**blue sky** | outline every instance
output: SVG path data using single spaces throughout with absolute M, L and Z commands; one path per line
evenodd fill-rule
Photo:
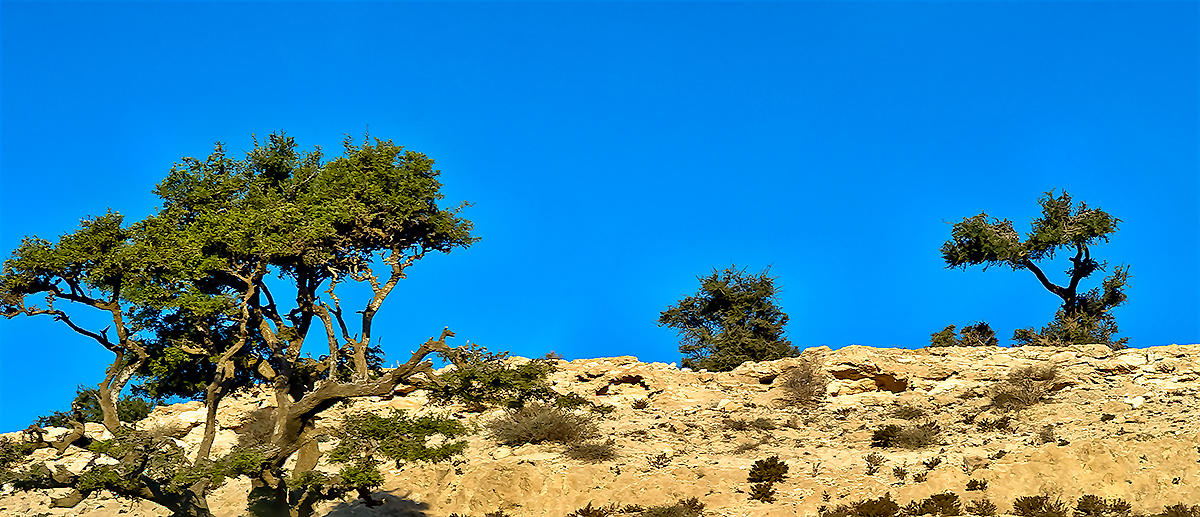
M 778 275 L 791 340 L 800 346 L 922 346 L 944 324 L 988 320 L 1004 339 L 1016 328 L 1044 324 L 1058 303 L 1028 272 L 944 270 L 938 251 L 954 222 L 983 210 L 1027 228 L 1040 193 L 1057 187 L 1124 220 L 1119 233 L 1092 256 L 1132 266 L 1130 302 L 1117 312 L 1121 330 L 1137 346 L 1200 342 L 1200 224 L 1197 2 L 489 3 L 31 3 L 3 2 L 0 167 L 0 251 L 6 255 L 29 233 L 51 238 L 75 228 L 80 217 L 113 209 L 138 219 L 157 205 L 149 190 L 181 156 L 205 156 L 218 139 L 238 153 L 250 148 L 250 136 L 285 130 L 303 146 L 319 145 L 335 154 L 345 133 L 371 132 L 432 156 L 443 173 L 447 201 L 469 200 L 481 243 L 419 263 L 385 307 L 376 326 L 391 359 L 398 359 L 447 324 L 466 340 L 532 357 L 553 349 L 569 358 L 623 355 L 664 362 L 679 360 L 675 335 L 654 325 L 660 310 L 697 287 L 696 276 L 732 263 Z M 98 382 L 111 355 L 48 319 L 0 320 L 0 429 L 23 428 L 35 415 L 66 407 L 76 384 Z M 1047 269 L 1062 278 L 1063 263 Z

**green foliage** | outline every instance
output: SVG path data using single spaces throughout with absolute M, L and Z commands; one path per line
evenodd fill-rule
M 1114 316 L 1105 309 L 1092 313 L 1082 311 L 1070 314 L 1060 309 L 1050 323 L 1038 330 L 1032 327 L 1014 330 L 1013 339 L 1015 346 L 1065 346 L 1075 344 L 1105 344 L 1114 349 L 1121 349 L 1127 346 L 1128 338 L 1113 339 L 1118 331 Z M 1125 297 L 1122 291 L 1127 277 L 1127 268 L 1117 267 L 1114 276 L 1105 279 L 1105 284 L 1114 284 L 1117 294 L 1113 295 L 1124 301 Z M 1103 295 L 1094 290 L 1083 295 L 1084 299 L 1098 298 Z M 1092 302 L 1083 302 L 1093 306 Z
M 529 443 L 555 442 L 568 445 L 581 440 L 586 440 L 596 435 L 597 427 L 592 417 L 576 413 L 554 406 L 535 402 L 518 409 L 510 409 L 501 417 L 487 424 L 491 437 L 501 444 L 510 445 L 519 445 Z
M 357 458 L 353 462 L 346 464 L 339 472 L 340 481 L 347 486 L 364 489 L 374 489 L 383 486 L 383 476 L 378 467 L 379 462 L 371 458 Z
M 1063 192 L 1056 196 L 1052 190 L 1039 199 L 1043 214 L 1032 222 L 1031 230 L 1022 242 L 1011 221 L 990 218 L 984 213 L 964 219 L 953 226 L 950 240 L 942 244 L 941 253 L 948 268 L 981 265 L 986 269 L 997 265 L 1031 270 L 1046 289 L 1062 299 L 1063 303 L 1054 320 L 1039 333 L 1030 328 L 1016 331 L 1013 339 L 1018 344 L 1046 344 L 1050 345 L 1104 343 L 1114 348 L 1124 348 L 1126 340 L 1113 340 L 1118 330 L 1111 311 L 1126 301 L 1124 290 L 1128 277 L 1128 267 L 1117 267 L 1101 286 L 1083 294 L 1078 293 L 1079 282 L 1096 271 L 1105 270 L 1106 264 L 1091 258 L 1090 246 L 1108 241 L 1110 235 L 1116 232 L 1120 220 L 1099 209 L 1089 208 L 1085 203 L 1073 204 L 1070 194 Z M 1071 280 L 1065 285 L 1052 284 L 1035 262 L 1054 258 L 1056 253 L 1064 248 L 1074 252 L 1068 274 Z M 945 330 L 934 335 L 934 346 L 942 346 L 950 340 Z
M 31 443 L 11 439 L 7 437 L 0 437 L 0 470 L 5 470 L 16 464 L 21 462 L 27 457 L 32 454 L 36 447 Z
M 465 357 L 464 363 L 441 375 L 441 384 L 428 391 L 430 400 L 436 403 L 464 402 L 472 411 L 480 411 L 489 406 L 496 406 L 517 409 L 532 401 L 551 401 L 560 396 L 548 386 L 547 376 L 557 369 L 553 360 L 536 359 L 516 365 L 506 361 L 506 353 L 490 353 L 483 351 L 475 351 Z M 566 403 L 578 402 L 569 398 Z
M 967 483 L 965 489 L 968 491 L 979 491 L 986 490 L 989 483 L 985 480 L 970 479 Z
M 18 470 L 0 469 L 0 484 L 5 484 L 11 486 L 14 490 L 22 491 L 52 487 L 52 472 L 42 463 L 36 463 L 27 467 Z
M 363 466 L 365 460 L 382 458 L 394 461 L 397 467 L 406 462 L 421 461 L 440 462 L 462 453 L 466 446 L 466 441 L 450 441 L 468 433 L 467 428 L 459 421 L 447 418 L 428 416 L 408 418 L 403 411 L 393 410 L 386 416 L 363 412 L 352 413 L 345 416 L 337 434 L 339 442 L 330 453 L 329 459 L 334 462 Z M 446 440 L 439 445 L 431 447 L 426 444 L 437 435 Z
M 934 494 L 923 500 L 910 502 L 904 509 L 905 514 L 909 516 L 930 515 L 953 516 L 962 515 L 960 498 L 952 492 L 946 492 L 944 493 Z
M 41 427 L 70 427 L 72 422 L 78 417 L 82 422 L 101 423 L 103 419 L 103 415 L 99 401 L 99 391 L 95 388 L 89 388 L 81 385 L 77 387 L 77 393 L 72 405 L 72 412 L 57 411 L 45 416 L 38 417 L 34 424 Z M 155 403 L 136 396 L 126 396 L 119 399 L 116 404 L 118 417 L 123 422 L 135 422 L 143 419 L 148 416 L 155 406 Z
M 977 322 L 970 325 L 964 326 L 961 332 L 961 336 L 956 335 L 956 325 L 949 325 L 942 330 L 931 335 L 930 347 L 965 346 L 999 346 L 999 342 L 990 326 L 987 322 Z
M 769 483 L 782 482 L 787 478 L 787 473 L 789 469 L 788 465 L 777 456 L 771 456 L 767 458 L 755 461 L 750 470 L 748 476 L 747 481 L 753 483 L 765 482 Z
M 763 482 L 752 485 L 749 494 L 749 499 L 767 503 L 772 503 L 776 501 L 776 491 L 771 482 Z
M 680 351 L 684 354 L 683 365 L 690 368 L 714 371 L 728 371 L 747 361 L 764 361 L 796 356 L 800 352 L 783 336 L 788 317 L 777 304 L 778 289 L 766 270 L 757 274 L 747 274 L 744 270 L 731 266 L 721 271 L 714 270 L 709 276 L 700 278 L 700 290 L 694 295 L 684 298 L 661 313 L 658 324 L 678 330 L 681 340 Z
M 109 369 L 112 392 L 120 394 L 130 373 L 139 384 L 134 392 L 151 397 L 204 398 L 214 405 L 225 395 L 268 379 L 304 411 L 289 412 L 284 432 L 268 447 L 253 439 L 223 458 L 190 463 L 173 442 L 143 433 L 116 432 L 113 440 L 92 443 L 93 449 L 121 460 L 119 464 L 89 469 L 78 477 L 85 487 L 110 487 L 154 500 L 181 514 L 197 514 L 197 506 L 177 506 L 184 486 L 197 486 L 191 500 L 204 500 L 204 483 L 245 472 L 275 486 L 273 505 L 292 505 L 279 454 L 292 451 L 315 411 L 371 391 L 363 381 L 380 378 L 382 354 L 369 323 L 406 268 L 432 251 L 445 253 L 474 244 L 473 223 L 459 216 L 460 208 L 444 208 L 437 171 L 430 158 L 384 140 L 345 141 L 343 156 L 327 160 L 319 150 L 301 152 L 291 138 L 277 132 L 236 160 L 219 143 L 207 158 L 183 158 L 154 190 L 162 202 L 150 217 L 128 224 L 116 213 L 84 219 L 79 229 L 54 241 L 27 237 L 0 270 L 0 311 L 5 317 L 48 315 L 117 353 Z M 463 433 L 461 426 L 417 419 L 400 424 L 410 435 L 388 434 L 388 425 L 364 420 L 341 429 L 343 442 L 359 444 L 335 451 L 346 467 L 344 478 L 363 486 L 371 485 L 374 460 L 440 459 L 461 452 L 461 442 L 424 447 L 429 433 L 451 436 Z M 374 295 L 361 311 L 340 305 L 348 283 L 367 285 Z M 309 334 L 328 338 L 333 357 L 295 357 Z M 110 321 L 92 330 L 76 326 L 73 312 L 78 305 L 100 310 Z M 114 416 L 129 422 L 144 415 L 149 405 L 125 398 Z M 302 476 L 295 479 L 303 487 L 333 493 L 341 481 Z M 71 418 L 86 419 L 93 396 L 76 403 Z M 15 475 L 31 483 L 40 481 L 37 469 Z M 308 397 L 320 385 L 331 398 Z M 408 379 L 388 378 L 379 390 Z M 306 513 L 302 499 L 293 510 Z M 437 352 L 445 353 L 443 333 Z

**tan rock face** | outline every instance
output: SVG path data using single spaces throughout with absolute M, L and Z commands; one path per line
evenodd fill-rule
M 353 500 L 328 503 L 322 509 L 328 515 L 477 515 L 501 509 L 515 516 L 562 516 L 586 504 L 669 504 L 681 498 L 698 497 L 715 516 L 815 515 L 817 507 L 890 494 L 900 503 L 949 490 L 968 501 L 986 496 L 1005 511 L 1015 497 L 1049 491 L 1071 500 L 1085 493 L 1126 499 L 1141 511 L 1179 502 L 1200 503 L 1200 345 L 1177 345 L 1114 352 L 1101 345 L 1069 347 L 886 349 L 859 346 L 808 349 L 802 358 L 746 364 L 728 373 L 694 372 L 624 357 L 561 361 L 551 380 L 555 389 L 617 408 L 599 422 L 602 433 L 615 441 L 620 456 L 615 461 L 590 465 L 566 458 L 558 445 L 499 446 L 482 433 L 471 436 L 466 454 L 452 463 L 407 465 L 387 471 L 382 507 L 368 509 Z M 50 492 L 13 492 L 0 492 L 0 515 L 167 515 L 160 507 L 147 503 L 95 495 L 77 509 L 48 509 Z M 1015 413 L 988 408 L 990 392 L 1016 367 L 1053 366 L 1059 371 L 1046 400 Z M 803 360 L 817 361 L 831 377 L 826 399 L 817 407 L 798 407 L 784 401 L 785 392 L 778 378 Z M 323 414 L 320 421 L 330 426 L 348 411 L 386 412 L 392 409 L 458 415 L 474 424 L 484 424 L 501 413 L 465 414 L 457 407 L 430 407 L 421 391 L 405 397 L 360 400 L 350 409 L 338 406 Z M 196 448 L 203 425 L 203 410 L 195 402 L 159 408 L 138 426 L 169 428 L 185 447 Z M 778 501 L 770 505 L 748 500 L 747 472 L 754 461 L 776 454 L 790 466 L 788 478 L 776 486 Z M 214 448 L 218 453 L 233 447 L 243 420 L 254 410 L 272 405 L 265 392 L 232 397 L 219 413 L 221 425 Z M 942 432 L 931 445 L 916 449 L 871 447 L 873 431 L 889 424 L 903 426 L 936 421 Z M 243 516 L 248 481 L 238 478 L 215 491 L 208 500 L 218 515 Z M 77 470 L 95 457 L 91 453 L 73 448 L 53 462 Z M 726 422 L 730 419 L 764 419 L 770 426 L 735 428 Z M 884 457 L 883 467 L 868 476 L 865 458 L 876 451 Z M 969 480 L 987 481 L 986 491 L 965 491 Z M 632 402 L 645 399 L 649 407 L 633 409 Z M 34 458 L 47 459 L 52 451 L 40 450 Z

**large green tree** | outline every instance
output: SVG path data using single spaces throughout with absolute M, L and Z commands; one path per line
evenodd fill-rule
M 991 218 L 985 213 L 966 218 L 952 226 L 951 238 L 940 247 L 947 268 L 964 268 L 980 265 L 985 269 L 995 266 L 1006 266 L 1014 270 L 1029 270 L 1045 289 L 1061 299 L 1062 303 L 1053 320 L 1039 331 L 1020 329 L 1014 333 L 1014 340 L 1019 344 L 1059 345 L 1064 344 L 1104 343 L 1115 348 L 1123 347 L 1128 338 L 1114 339 L 1118 329 L 1111 310 L 1127 301 L 1124 291 L 1129 275 L 1127 266 L 1117 266 L 1100 286 L 1080 293 L 1080 282 L 1094 273 L 1105 269 L 1107 264 L 1092 258 L 1092 246 L 1109 240 L 1110 235 L 1117 231 L 1120 220 L 1100 209 L 1088 207 L 1085 203 L 1074 204 L 1070 195 L 1064 191 L 1057 195 L 1052 191 L 1043 194 L 1039 200 L 1043 214 L 1032 221 L 1030 232 L 1022 239 L 1010 220 Z M 1054 283 L 1037 263 L 1051 259 L 1063 249 L 1071 254 L 1066 283 Z
M 754 275 L 732 265 L 722 271 L 714 270 L 710 275 L 699 278 L 700 287 L 697 293 L 682 299 L 661 313 L 658 321 L 659 325 L 676 329 L 681 339 L 680 350 L 684 355 L 683 366 L 714 371 L 728 371 L 747 361 L 763 361 L 795 356 L 800 352 L 786 339 L 784 328 L 789 318 L 777 304 L 778 290 L 773 279 L 766 270 Z
M 440 384 L 428 358 L 435 354 L 460 364 L 481 351 L 447 346 L 448 329 L 426 342 L 403 364 L 383 370 L 374 319 L 409 267 L 431 252 L 445 253 L 473 244 L 472 223 L 458 215 L 461 207 L 442 207 L 439 174 L 427 156 L 378 139 L 357 144 L 347 137 L 342 156 L 327 161 L 319 149 L 300 151 L 292 138 L 277 132 L 237 160 L 219 144 L 206 159 L 184 158 L 154 190 L 163 202 L 154 215 L 126 227 L 117 213 L 86 220 L 80 229 L 55 243 L 28 238 L 5 264 L 0 284 L 4 315 L 49 315 L 111 350 L 117 356 L 98 390 L 104 421 L 120 443 L 101 446 L 122 463 L 78 476 L 29 470 L 15 477 L 27 486 L 73 487 L 73 492 L 55 503 L 71 507 L 97 488 L 152 499 L 183 515 L 207 515 L 205 493 L 226 475 L 243 474 L 252 477 L 255 513 L 298 515 L 311 511 L 313 500 L 354 490 L 354 479 L 371 481 L 370 474 L 332 480 L 307 474 L 318 462 L 317 438 L 332 431 L 315 426 L 316 415 L 339 402 L 359 397 L 403 393 Z M 155 396 L 181 396 L 203 399 L 207 410 L 204 440 L 192 459 L 167 443 L 123 426 L 116 410 L 117 396 L 133 376 L 140 376 L 142 391 Z M 210 458 L 219 404 L 228 393 L 264 381 L 274 392 L 273 430 L 263 442 L 226 458 Z M 107 312 L 114 323 L 104 330 L 82 328 L 61 305 L 64 300 Z M 370 294 L 360 308 L 345 306 L 350 284 L 362 284 Z M 319 339 L 327 353 L 315 359 L 301 354 L 308 337 Z M 79 435 L 55 446 L 87 445 Z M 298 460 L 291 472 L 283 466 L 293 456 Z

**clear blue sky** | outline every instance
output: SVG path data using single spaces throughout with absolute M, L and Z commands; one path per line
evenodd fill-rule
M 945 270 L 938 251 L 953 222 L 984 210 L 1028 228 L 1040 192 L 1060 188 L 1123 219 L 1120 233 L 1093 256 L 1133 266 L 1129 304 L 1117 312 L 1122 331 L 1137 346 L 1200 342 L 1200 216 L 1198 212 L 1198 4 L 1194 2 L 944 2 L 447 4 L 329 3 L 4 3 L 2 9 L 2 154 L 0 158 L 0 251 L 6 256 L 26 234 L 52 238 L 74 229 L 80 217 L 110 208 L 139 219 L 157 204 L 150 190 L 180 156 L 205 156 L 219 139 L 238 152 L 249 149 L 250 135 L 285 129 L 302 144 L 337 152 L 344 133 L 385 137 L 436 158 L 449 201 L 470 200 L 480 244 L 417 264 L 381 313 L 383 345 L 396 360 L 447 324 L 468 340 L 531 357 L 554 349 L 568 358 L 633 355 L 647 361 L 678 361 L 676 336 L 654 324 L 660 310 L 697 287 L 696 276 L 732 262 L 778 275 L 791 338 L 799 346 L 862 344 L 917 347 L 946 324 L 988 320 L 1004 339 L 1016 328 L 1046 323 L 1058 303 L 1028 272 Z M 22 427 L 38 414 L 65 408 L 77 383 L 97 383 L 111 355 L 50 320 L 0 320 L 0 431 Z

